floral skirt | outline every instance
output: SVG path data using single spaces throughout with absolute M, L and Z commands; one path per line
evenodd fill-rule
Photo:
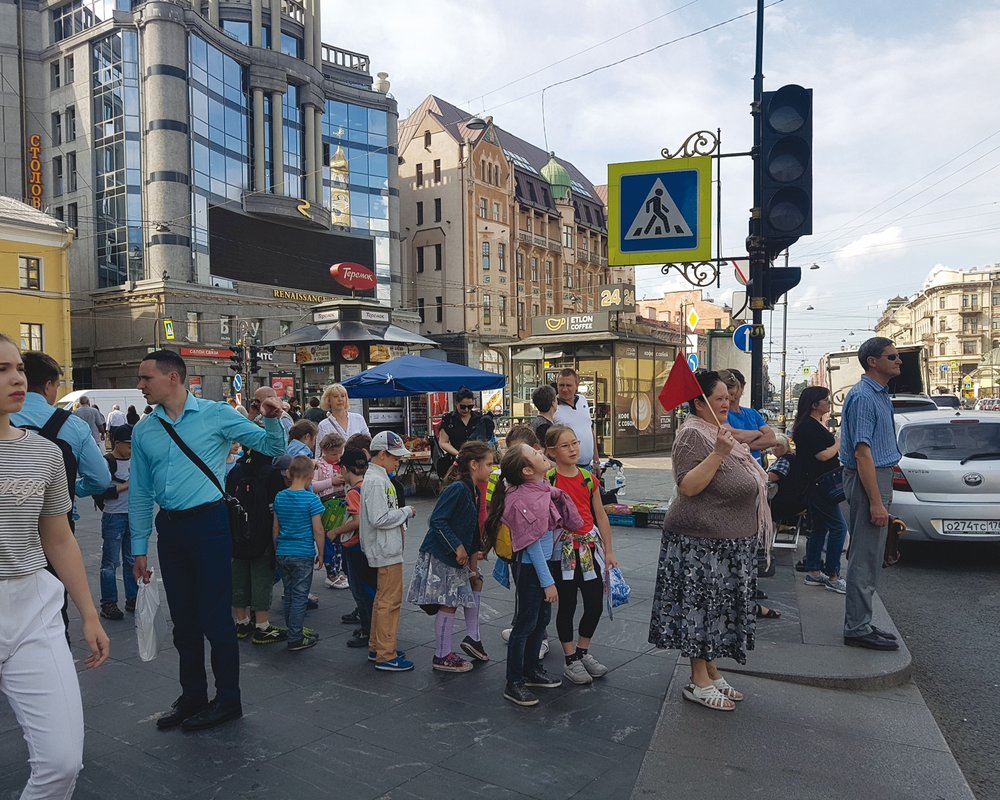
M 743 665 L 746 661 L 746 652 L 753 649 L 755 640 L 756 538 L 730 539 L 712 539 L 691 537 L 665 531 L 662 539 L 651 614 L 649 642 L 658 648 L 679 650 L 682 656 L 710 660 L 730 657 Z
M 418 605 L 438 605 L 450 608 L 471 607 L 475 604 L 470 582 L 470 573 L 467 567 L 453 567 L 425 552 L 421 552 L 416 562 L 406 598 L 406 602 Z

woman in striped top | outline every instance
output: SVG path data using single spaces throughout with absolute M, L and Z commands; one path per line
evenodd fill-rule
M 35 433 L 12 428 L 9 415 L 21 410 L 26 396 L 26 383 L 20 351 L 10 339 L 0 334 L 0 620 L 0 682 L 27 740 L 32 773 L 21 798 L 70 797 L 82 764 L 84 726 L 78 679 L 65 635 L 61 614 L 64 587 L 81 613 L 84 636 L 92 653 L 85 661 L 87 668 L 101 665 L 109 656 L 109 640 L 100 623 L 90 592 L 79 547 L 69 528 L 68 513 L 71 507 L 64 461 L 58 447 Z M 47 560 L 59 578 L 46 571 Z

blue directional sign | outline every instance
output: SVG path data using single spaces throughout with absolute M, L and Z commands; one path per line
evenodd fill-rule
M 243 380 L 241 374 L 236 374 L 233 378 L 232 384 L 234 392 L 238 392 L 242 391 L 243 385 Z
M 624 266 L 667 262 L 671 263 L 708 260 L 711 253 L 711 156 L 636 162 L 609 165 L 609 244 L 609 265 Z
M 750 353 L 752 348 L 752 325 L 748 324 L 743 324 L 736 328 L 732 336 L 735 346 L 744 353 Z
M 690 353 L 687 357 L 687 362 L 689 367 L 692 372 L 694 372 L 698 369 L 699 363 L 698 355 L 695 353 Z

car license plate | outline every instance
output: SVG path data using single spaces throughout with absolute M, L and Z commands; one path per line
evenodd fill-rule
M 942 525 L 944 534 L 1000 534 L 1000 520 L 943 520 Z

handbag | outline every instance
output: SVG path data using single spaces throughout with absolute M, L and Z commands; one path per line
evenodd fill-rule
M 174 428 L 166 423 L 162 418 L 157 417 L 162 426 L 169 436 L 189 460 L 203 472 L 220 492 L 227 511 L 228 523 L 234 549 L 245 548 L 252 543 L 253 537 L 248 514 L 238 499 L 225 491 L 216 476 L 179 436 Z
M 814 481 L 813 488 L 819 498 L 830 504 L 835 505 L 842 503 L 846 500 L 846 496 L 844 488 L 842 467 L 838 467 L 824 474 Z
M 164 623 L 157 583 L 151 578 L 149 584 L 139 581 L 135 609 L 135 626 L 140 659 L 147 662 L 154 659 L 157 655 L 160 642 L 163 637 L 162 630 Z

